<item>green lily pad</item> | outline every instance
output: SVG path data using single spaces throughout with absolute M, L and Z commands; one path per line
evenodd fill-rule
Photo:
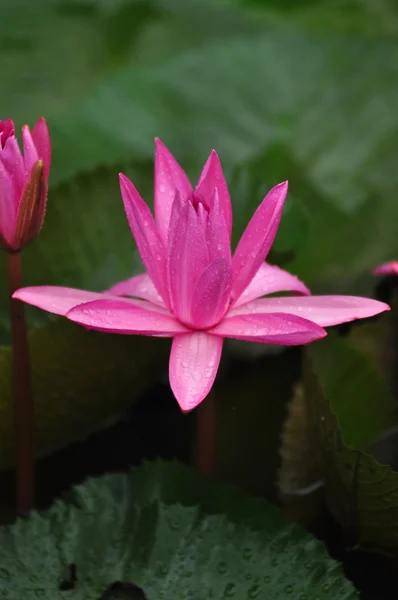
M 28 600 L 40 597 L 54 600 L 63 598 L 97 600 L 116 582 L 135 585 L 142 589 L 147 600 L 173 600 L 177 597 L 193 597 L 197 600 L 225 597 L 248 598 L 284 598 L 288 595 L 314 600 L 326 591 L 345 600 L 356 598 L 358 594 L 344 576 L 340 565 L 328 557 L 322 543 L 312 538 L 297 526 L 284 520 L 278 510 L 235 489 L 201 477 L 191 470 L 178 464 L 155 463 L 146 465 L 126 475 L 115 475 L 89 480 L 74 490 L 67 505 L 59 500 L 46 514 L 35 514 L 11 527 L 0 529 L 0 591 L 11 599 L 24 597 Z M 67 592 L 60 590 L 73 563 L 76 577 L 73 585 Z

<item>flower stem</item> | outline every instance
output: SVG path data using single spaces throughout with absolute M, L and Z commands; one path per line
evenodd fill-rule
M 214 392 L 212 390 L 207 397 L 202 401 L 197 410 L 197 452 L 196 457 L 197 467 L 200 473 L 207 476 L 215 476 L 217 469 L 216 434 L 216 400 Z
M 14 400 L 15 426 L 16 461 L 16 479 L 17 507 L 19 514 L 24 516 L 32 510 L 34 503 L 34 458 L 33 435 L 33 402 L 31 389 L 30 364 L 26 325 L 24 304 L 20 301 L 12 298 L 12 294 L 22 286 L 22 276 L 21 253 L 7 253 L 8 288 L 9 292 L 12 347 L 13 386 Z

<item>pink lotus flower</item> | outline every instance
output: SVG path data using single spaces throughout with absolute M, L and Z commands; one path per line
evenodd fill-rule
M 374 275 L 397 275 L 398 273 L 398 261 L 393 261 L 385 263 L 384 263 L 376 267 L 372 271 Z
M 22 156 L 15 134 L 14 122 L 10 120 L 0 121 L 0 247 L 10 252 L 17 252 L 36 238 L 43 224 L 46 209 L 48 180 L 51 156 L 51 143 L 45 119 L 39 119 L 31 132 L 26 124 L 22 129 L 22 137 L 24 152 Z
M 14 297 L 53 313 L 61 315 L 88 328 L 111 333 L 132 334 L 173 338 L 169 368 L 171 388 L 183 411 L 189 411 L 198 405 L 210 391 L 218 369 L 224 337 L 287 346 L 306 344 L 327 335 L 323 327 L 370 316 L 389 309 L 388 305 L 369 299 L 346 296 L 310 296 L 307 287 L 293 275 L 264 261 L 276 235 L 287 191 L 287 182 L 274 186 L 253 215 L 232 257 L 230 246 L 232 215 L 230 197 L 217 154 L 213 151 L 205 165 L 197 186 L 194 192 L 185 173 L 162 143 L 157 139 L 155 163 L 155 219 L 133 185 L 124 175 L 120 175 L 121 190 L 128 221 L 147 272 L 117 284 L 104 294 L 60 287 L 34 287 L 18 290 Z M 299 297 L 262 298 L 266 295 L 282 291 L 303 295 Z

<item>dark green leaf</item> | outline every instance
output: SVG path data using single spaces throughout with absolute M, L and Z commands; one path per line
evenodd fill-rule
M 383 429 L 395 423 L 394 402 L 384 388 L 379 376 L 364 356 L 360 358 L 357 350 L 353 350 L 337 340 L 326 340 L 309 347 L 305 363 L 304 394 L 310 414 L 315 438 L 314 451 L 321 454 L 326 500 L 330 510 L 345 531 L 346 543 L 385 551 L 398 556 L 398 474 L 389 467 L 381 465 L 371 455 L 364 451 L 364 445 L 369 446 Z
M 319 378 L 326 396 L 331 402 L 343 432 L 345 442 L 356 449 L 360 449 L 370 444 L 381 434 L 396 421 L 398 408 L 396 400 L 376 368 L 364 354 L 336 336 L 329 335 L 327 339 L 317 343 L 308 349 L 315 373 Z
M 8 592 L 10 600 L 24 598 L 28 600 L 39 597 L 55 600 L 67 596 L 58 588 L 71 563 L 75 564 L 77 579 L 75 587 L 66 593 L 70 599 L 98 600 L 113 582 L 133 583 L 143 589 L 148 600 L 169 600 L 190 595 L 197 600 L 222 597 L 251 598 L 295 596 L 313 600 L 326 592 L 347 600 L 357 595 L 350 583 L 345 580 L 340 565 L 328 558 L 322 544 L 311 537 L 297 526 L 285 521 L 277 510 L 260 500 L 253 499 L 234 489 L 201 477 L 187 468 L 174 464 L 157 463 L 135 470 L 129 475 L 115 475 L 89 481 L 75 490 L 69 505 L 59 502 L 43 516 L 33 514 L 29 519 L 0 530 L 0 590 Z M 173 503 L 172 498 L 178 498 L 180 503 Z
M 325 515 L 324 490 L 324 466 L 320 454 L 316 451 L 318 440 L 302 385 L 296 385 L 294 394 L 288 406 L 288 415 L 285 421 L 281 437 L 281 465 L 278 475 L 278 487 L 285 511 L 291 519 L 305 526 L 307 530 L 313 528 L 317 530 Z

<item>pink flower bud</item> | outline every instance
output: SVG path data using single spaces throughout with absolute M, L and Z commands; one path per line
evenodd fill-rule
M 43 225 L 47 200 L 48 180 L 51 158 L 51 144 L 47 125 L 44 119 L 40 117 L 31 132 L 27 124 L 22 128 L 23 156 L 16 138 L 14 124 L 11 120 L 0 121 L 0 247 L 9 252 L 18 252 L 37 237 Z

